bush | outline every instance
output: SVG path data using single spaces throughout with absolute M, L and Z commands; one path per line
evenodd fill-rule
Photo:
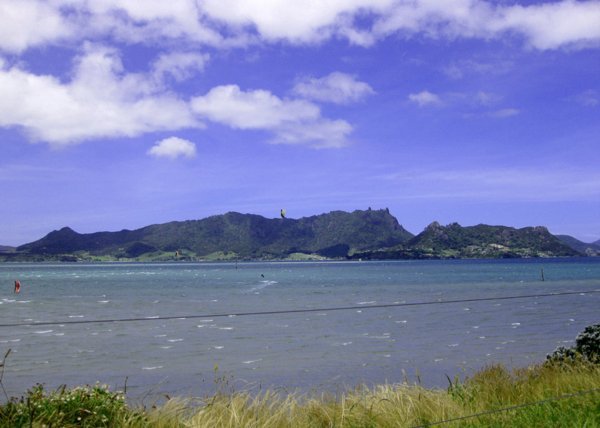
M 570 348 L 566 348 L 562 346 L 557 348 L 553 353 L 547 356 L 547 360 L 551 362 L 566 362 L 573 361 L 580 359 L 596 364 L 600 364 L 600 324 L 595 324 L 587 327 L 577 336 L 575 346 Z
M 142 417 L 127 408 L 123 394 L 119 392 L 110 392 L 107 386 L 100 385 L 80 387 L 69 389 L 64 386 L 55 391 L 49 392 L 44 391 L 43 385 L 39 384 L 27 391 L 25 396 L 18 399 L 14 398 L 0 408 L 0 427 L 17 427 L 37 425 L 68 427 L 78 426 L 85 427 L 102 427 L 115 426 L 115 421 L 131 420 Z

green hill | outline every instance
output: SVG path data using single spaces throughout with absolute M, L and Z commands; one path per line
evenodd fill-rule
M 420 252 L 425 256 L 449 258 L 499 258 L 522 257 L 550 257 L 579 255 L 579 253 L 561 242 L 544 227 L 527 227 L 519 229 L 503 226 L 480 225 L 463 227 L 456 223 L 444 226 L 434 221 L 421 233 L 408 242 L 409 247 Z
M 153 225 L 134 230 L 81 234 L 67 227 L 52 232 L 39 240 L 19 247 L 13 252 L 0 254 L 0 260 L 32 260 L 36 261 L 55 260 L 69 261 L 86 260 L 230 260 L 313 259 L 317 258 L 360 259 L 499 258 L 526 257 L 560 257 L 598 254 L 585 250 L 595 244 L 585 244 L 573 238 L 553 236 L 545 227 L 528 227 L 519 229 L 503 226 L 480 225 L 464 227 L 456 223 L 445 226 L 435 222 L 426 227 L 424 231 L 415 236 L 403 228 L 388 210 L 369 210 L 350 212 L 337 211 L 298 219 L 270 219 L 257 215 L 232 212 L 199 220 L 179 221 Z
M 424 231 L 416 236 L 406 243 L 394 247 L 353 254 L 352 258 L 369 259 L 440 259 L 463 258 L 505 258 L 581 256 L 581 253 L 561 242 L 544 227 L 529 227 L 517 229 L 511 227 L 482 225 L 463 227 L 456 223 L 445 226 L 435 222 L 427 226 Z
M 87 234 L 80 234 L 67 227 L 50 233 L 40 240 L 18 247 L 17 251 L 23 256 L 56 258 L 62 255 L 75 255 L 81 258 L 107 257 L 113 259 L 134 259 L 142 257 L 215 258 L 267 259 L 288 257 L 296 252 L 327 257 L 345 257 L 352 252 L 368 250 L 405 243 L 414 236 L 405 230 L 387 210 L 359 210 L 351 213 L 339 211 L 298 219 L 269 219 L 256 215 L 231 212 L 202 219 L 153 225 L 135 230 L 123 230 L 119 232 L 102 232 Z
M 579 240 L 573 237 L 566 235 L 556 235 L 557 238 L 564 244 L 581 253 L 585 254 L 589 256 L 600 256 L 600 241 L 593 243 L 586 243 Z

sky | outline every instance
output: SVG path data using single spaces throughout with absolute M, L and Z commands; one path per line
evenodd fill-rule
M 517 227 L 544 225 L 554 234 L 567 234 L 589 243 L 600 239 L 600 1 L 447 0 L 0 0 L 0 245 L 20 245 L 41 238 L 50 231 L 68 226 L 81 233 L 130 229 L 177 220 L 190 220 L 233 211 L 277 217 L 282 207 L 292 219 L 340 210 L 387 208 L 407 230 L 417 234 L 431 222 L 503 225 Z

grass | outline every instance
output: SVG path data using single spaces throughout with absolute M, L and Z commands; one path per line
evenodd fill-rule
M 463 382 L 449 380 L 448 389 L 430 389 L 410 384 L 382 385 L 372 388 L 361 387 L 340 395 L 323 394 L 319 396 L 284 394 L 267 391 L 256 394 L 241 392 L 229 394 L 220 393 L 200 400 L 170 399 L 160 406 L 141 408 L 128 406 L 122 394 L 97 386 L 45 392 L 41 386 L 36 386 L 23 397 L 0 406 L 0 427 L 75 427 L 153 427 L 160 428 L 183 427 L 393 427 L 426 426 L 435 422 L 553 398 L 582 391 L 600 388 L 600 365 L 581 361 L 565 363 L 547 363 L 516 370 L 509 370 L 501 366 L 490 366 L 481 370 Z M 446 427 L 600 427 L 600 390 L 592 393 L 549 401 L 508 411 L 499 412 L 439 425 Z

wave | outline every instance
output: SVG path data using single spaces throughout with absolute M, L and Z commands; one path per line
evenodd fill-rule
M 246 293 L 251 293 L 256 292 L 260 290 L 262 290 L 269 286 L 274 285 L 278 283 L 277 281 L 269 280 L 263 280 L 257 285 L 249 289 Z

